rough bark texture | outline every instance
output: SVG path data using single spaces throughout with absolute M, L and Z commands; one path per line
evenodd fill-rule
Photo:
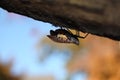
M 50 23 L 56 26 L 63 27 L 65 27 L 77 30 L 84 32 L 90 33 L 95 35 L 107 37 L 116 40 L 120 40 L 120 0 L 0 0 L 0 7 L 7 10 L 7 11 L 16 13 L 30 17 L 34 19 Z

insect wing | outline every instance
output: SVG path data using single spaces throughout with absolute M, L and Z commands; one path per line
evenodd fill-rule
M 79 45 L 79 41 L 78 38 L 72 37 L 71 40 L 74 44 Z

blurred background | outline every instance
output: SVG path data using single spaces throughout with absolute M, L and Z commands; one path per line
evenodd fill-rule
M 59 28 L 52 25 L 48 23 L 41 22 L 24 16 L 12 13 L 8 13 L 8 12 L 0 8 L 0 80 L 120 80 L 120 50 L 120 45 L 118 41 L 114 41 L 106 38 L 100 37 L 93 35 L 90 34 L 87 38 L 83 39 L 80 39 L 80 44 L 81 45 L 77 46 L 73 44 L 62 44 L 51 41 L 46 35 L 48 35 L 50 30 L 54 30 Z

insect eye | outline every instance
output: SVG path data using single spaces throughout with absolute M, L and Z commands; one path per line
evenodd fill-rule
M 57 33 L 55 31 L 51 30 L 50 29 L 50 34 L 53 36 L 57 35 Z

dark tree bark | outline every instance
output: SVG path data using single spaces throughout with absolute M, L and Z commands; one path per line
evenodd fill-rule
M 50 23 L 56 26 L 69 28 L 96 35 L 101 36 L 107 37 L 116 40 L 120 40 L 120 0 L 0 0 L 0 7 L 10 12 L 12 12 L 27 16 L 32 18 L 38 20 Z

